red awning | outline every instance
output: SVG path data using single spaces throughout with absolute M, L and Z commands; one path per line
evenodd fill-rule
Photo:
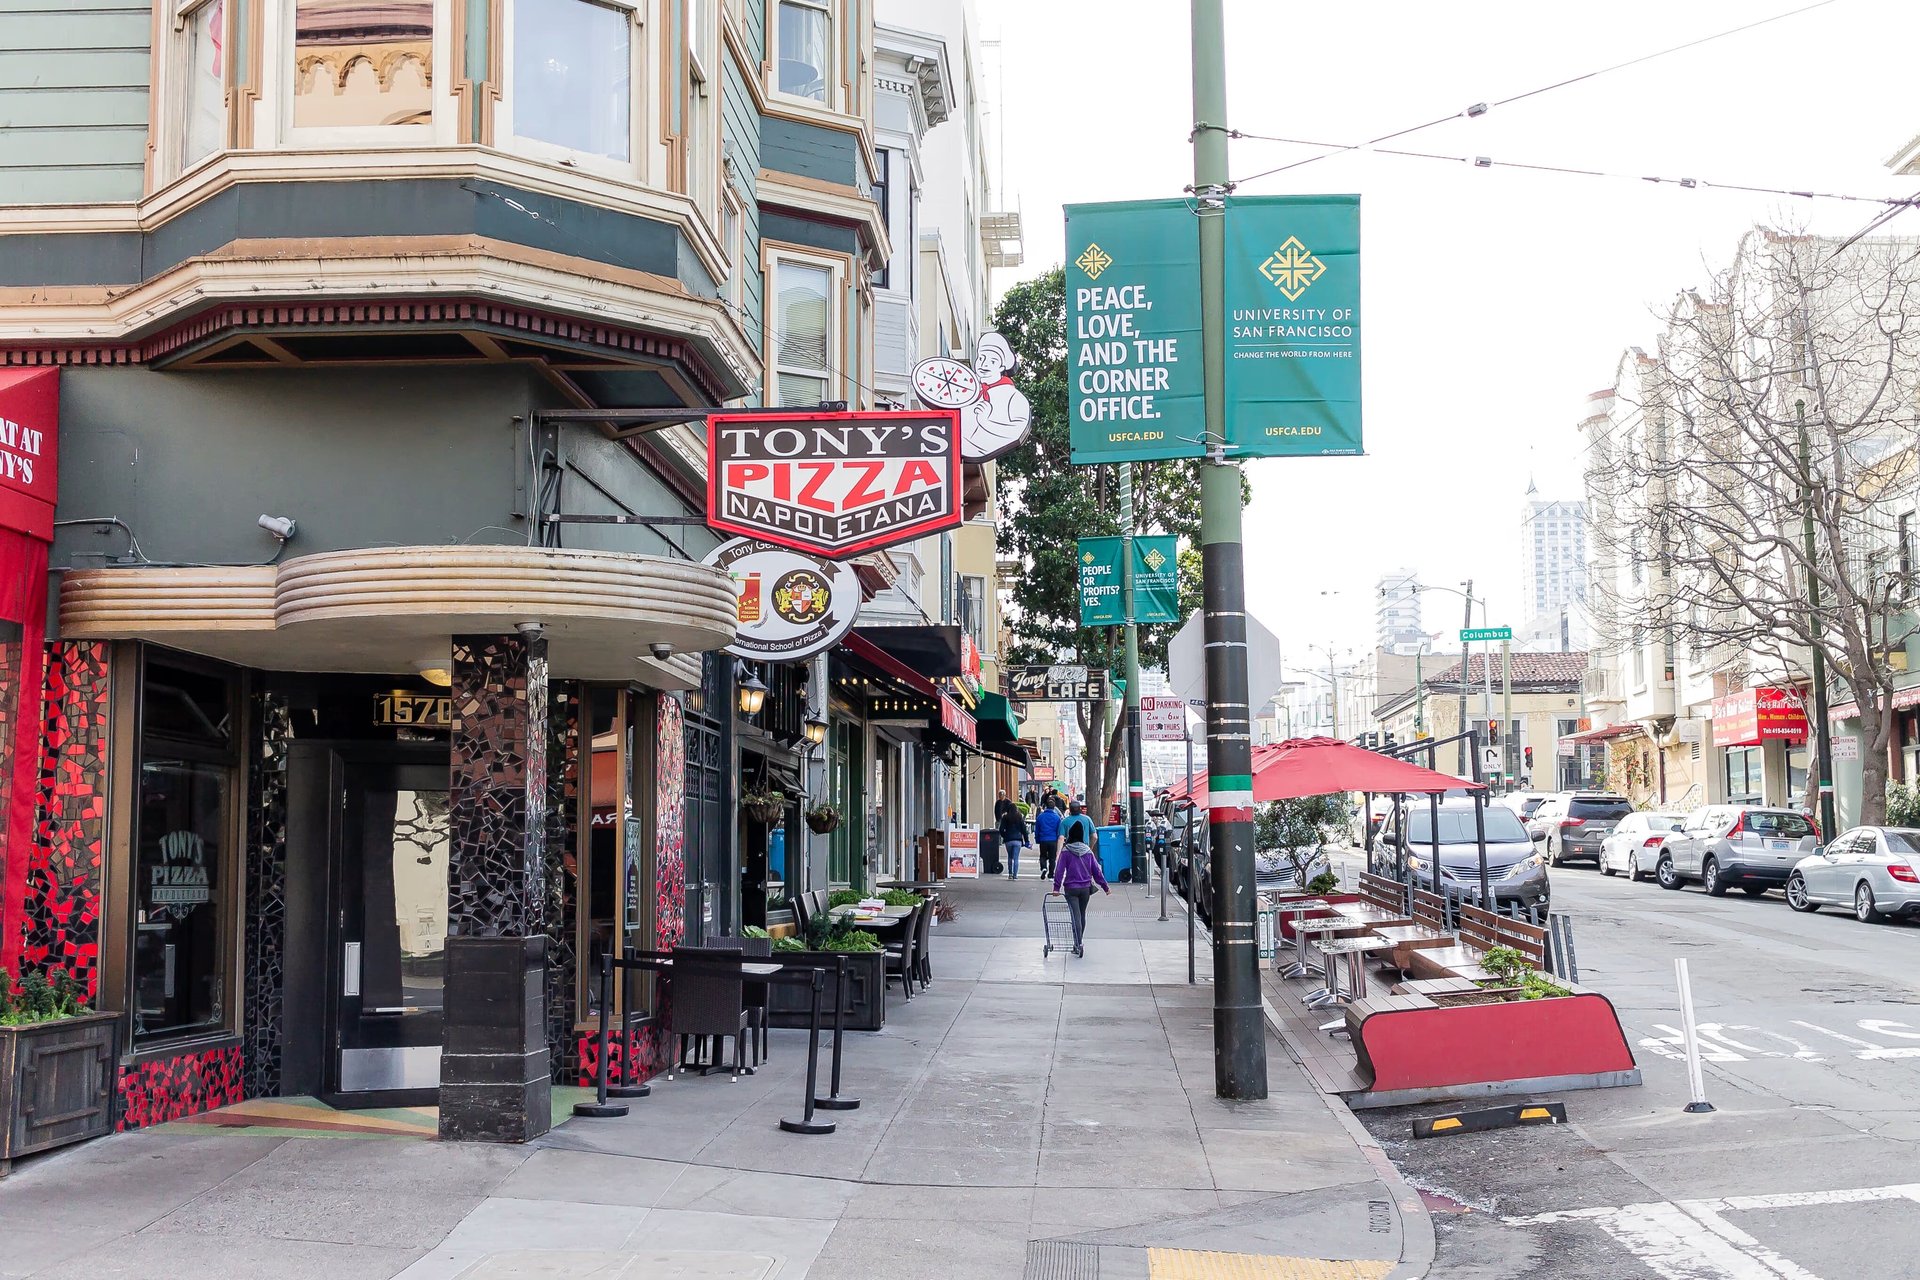
M 914 671 L 856 632 L 850 632 L 841 640 L 841 647 L 851 655 L 913 691 L 931 699 L 938 697 L 938 691 L 930 680 Z
M 0 525 L 50 542 L 57 489 L 57 431 L 59 370 L 56 366 L 0 370 Z
M 1395 757 L 1388 756 L 1330 738 L 1316 737 L 1254 747 L 1252 754 L 1253 797 L 1256 803 L 1344 792 L 1369 792 L 1375 794 L 1427 794 L 1459 789 L 1484 789 L 1482 784 L 1443 774 Z M 1191 799 L 1204 808 L 1209 802 L 1206 774 L 1196 774 Z M 1169 789 L 1176 799 L 1186 796 L 1184 781 Z

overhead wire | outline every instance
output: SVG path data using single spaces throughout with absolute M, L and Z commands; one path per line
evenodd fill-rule
M 1230 185 L 1236 186 L 1304 166 L 1337 155 L 1375 148 L 1379 144 L 1414 134 L 1460 118 L 1477 118 L 1488 113 L 1492 108 L 1508 105 L 1615 72 L 1834 4 L 1840 0 L 1817 0 L 1810 4 L 1563 79 L 1490 102 L 1480 102 L 1422 123 L 1395 130 L 1364 142 L 1352 144 L 1307 144 L 1331 148 L 1323 154 L 1307 157 L 1236 180 Z M 1229 138 L 1281 142 L 1295 141 L 1228 129 Z

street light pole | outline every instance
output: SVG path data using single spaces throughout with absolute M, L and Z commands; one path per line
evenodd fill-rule
M 1465 603 L 1463 620 L 1462 661 L 1460 676 L 1458 708 L 1461 734 L 1465 734 L 1468 728 L 1468 692 L 1471 687 L 1470 670 L 1470 643 L 1464 637 L 1465 632 L 1471 630 L 1473 599 L 1471 595 L 1472 580 L 1468 579 L 1464 584 Z M 1459 765 L 1457 772 L 1464 777 L 1468 768 L 1469 740 L 1463 736 L 1458 743 Z
M 1126 685 L 1124 710 L 1127 757 L 1127 816 L 1133 878 L 1137 883 L 1147 878 L 1150 861 L 1145 846 L 1145 810 L 1140 712 L 1140 673 L 1138 627 L 1135 618 L 1133 550 L 1134 524 L 1132 464 L 1123 462 L 1119 467 L 1119 492 L 1123 532 L 1123 596 L 1126 620 L 1124 630 L 1124 668 Z
M 1208 706 L 1209 814 L 1213 892 L 1215 1077 L 1218 1097 L 1261 1100 L 1267 1096 L 1266 1037 L 1254 923 L 1253 810 L 1240 469 L 1226 462 L 1224 228 L 1229 179 L 1223 0 L 1191 0 L 1193 187 L 1199 246 L 1206 457 L 1201 467 L 1204 636 Z

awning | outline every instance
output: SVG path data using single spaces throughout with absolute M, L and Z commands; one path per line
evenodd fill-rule
M 998 740 L 1015 741 L 1019 738 L 1018 723 L 1011 704 L 1006 697 L 997 693 L 987 692 L 983 694 L 973 713 L 983 741 Z
M 1561 743 L 1594 743 L 1637 734 L 1642 731 L 1642 726 L 1636 722 L 1625 723 L 1602 726 L 1562 736 L 1557 740 Z
M 50 543 L 57 490 L 57 435 L 59 370 L 56 366 L 0 370 L 0 525 Z
M 836 655 L 842 662 L 883 683 L 880 693 L 895 695 L 884 700 L 890 707 L 869 699 L 868 711 L 878 708 L 904 718 L 926 717 L 927 739 L 937 745 L 948 742 L 970 748 L 976 747 L 978 736 L 975 721 L 952 695 L 935 686 L 930 680 L 881 648 L 871 637 L 875 631 L 918 630 L 922 628 L 873 628 L 863 633 L 857 630 L 844 637 Z
M 956 625 L 904 625 L 857 627 L 852 633 L 926 678 L 959 677 L 963 673 L 961 628 Z

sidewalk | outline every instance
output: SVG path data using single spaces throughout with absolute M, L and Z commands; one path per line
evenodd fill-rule
M 1206 940 L 1200 938 L 1200 985 L 1186 985 L 1185 917 L 1176 901 L 1162 924 L 1156 895 L 1125 884 L 1092 905 L 1086 959 L 1040 953 L 1040 880 L 994 878 L 950 888 L 960 917 L 933 934 L 934 984 L 910 1003 L 891 995 L 885 1031 L 848 1037 L 845 1091 L 863 1100 L 828 1137 L 784 1134 L 776 1121 L 799 1113 L 804 1032 L 775 1031 L 772 1061 L 754 1077 L 663 1080 L 621 1120 L 570 1120 L 527 1148 L 170 1125 L 23 1163 L 0 1187 L 0 1276 L 374 1280 L 524 1280 L 533 1276 L 719 1280 L 991 1277 L 1074 1280 L 1419 1276 L 1433 1247 L 1423 1211 L 1345 1110 L 1324 1100 L 1277 1039 L 1269 1039 L 1270 1098 L 1234 1104 L 1214 1098 Z M 1400 1266 L 1405 1237 L 1416 1261 Z

